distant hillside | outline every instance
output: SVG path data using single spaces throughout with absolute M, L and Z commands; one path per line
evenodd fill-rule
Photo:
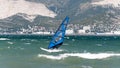
M 33 26 L 38 25 L 43 26 L 49 28 L 49 27 L 53 28 L 57 27 L 65 16 L 69 16 L 70 18 L 70 23 L 75 24 L 89 25 L 93 25 L 95 23 L 105 24 L 109 24 L 109 26 L 115 24 L 120 24 L 120 5 L 119 7 L 120 0 L 116 0 L 116 2 L 114 2 L 111 0 L 107 1 L 109 0 L 25 0 L 20 0 L 23 2 L 29 4 L 27 3 L 31 4 L 34 3 L 36 8 L 35 9 L 35 10 L 37 13 L 29 15 L 29 12 L 28 14 L 26 13 L 32 10 L 28 10 L 27 12 L 21 13 L 16 13 L 16 14 L 9 17 L 3 18 L 5 19 L 0 19 L 0 28 L 15 28 L 13 29 L 22 28 L 28 28 L 28 25 Z M 41 15 L 43 11 L 41 10 L 42 12 L 39 13 L 36 11 L 43 8 L 38 4 L 42 4 L 45 5 L 43 9 L 45 9 L 47 10 L 43 12 L 45 12 L 49 10 L 50 12 L 45 13 L 49 15 L 47 16 L 48 15 Z M 10 1 L 16 3 L 18 1 L 12 0 Z M 34 6 L 33 8 L 32 6 L 28 8 L 34 10 Z M 54 15 L 55 17 L 56 18 L 51 17 L 50 15 Z M 1 1 L 2 3 L 2 0 Z M 55 15 L 56 13 L 56 16 Z

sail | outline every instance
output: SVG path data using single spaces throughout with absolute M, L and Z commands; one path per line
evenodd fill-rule
M 48 49 L 52 49 L 57 48 L 63 44 L 65 33 L 69 19 L 69 17 L 66 17 L 62 22 L 61 24 L 55 33 L 51 41 L 50 42 L 49 47 L 48 45 Z

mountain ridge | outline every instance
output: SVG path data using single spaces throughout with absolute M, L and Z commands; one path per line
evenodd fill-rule
M 105 4 L 101 5 L 97 3 L 100 3 L 105 1 L 105 2 L 108 0 L 75 0 L 77 1 L 73 0 L 55 0 L 57 1 L 51 0 L 44 0 L 46 1 L 40 0 L 25 0 L 28 2 L 35 3 L 39 4 L 40 3 L 44 4 L 48 9 L 49 10 L 53 12 L 53 15 L 55 12 L 56 16 L 53 18 L 52 18 L 48 16 L 42 16 L 38 14 L 36 15 L 28 15 L 24 13 L 20 13 L 16 14 L 13 16 L 0 20 L 0 24 L 2 24 L 3 26 L 6 23 L 11 22 L 9 23 L 14 23 L 18 24 L 16 26 L 14 25 L 6 25 L 10 27 L 7 28 L 13 28 L 15 29 L 19 27 L 20 28 L 28 28 L 28 25 L 33 26 L 41 26 L 45 27 L 49 29 L 58 27 L 58 23 L 59 25 L 60 23 L 65 16 L 69 16 L 70 18 L 71 25 L 72 24 L 79 24 L 84 25 L 103 24 L 103 25 L 106 24 L 106 25 L 111 24 L 108 26 L 104 26 L 110 30 L 114 26 L 110 26 L 115 24 L 119 25 L 120 24 L 119 20 L 120 22 L 120 7 L 116 7 L 110 6 L 112 5 L 108 3 L 107 5 Z M 100 29 L 103 29 L 101 26 Z M 120 0 L 116 0 L 119 2 Z M 5 22 L 3 21 L 7 21 L 8 22 Z M 36 6 L 39 7 L 41 6 Z M 48 14 L 50 14 L 49 12 Z M 25 20 L 25 24 L 24 22 Z M 3 23 L 3 22 L 5 23 L 3 24 Z M 1 28 L 3 28 L 2 26 Z M 23 25 L 20 25 L 21 24 Z

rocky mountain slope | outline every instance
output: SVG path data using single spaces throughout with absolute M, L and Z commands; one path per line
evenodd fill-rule
M 0 0 L 0 10 L 4 10 L 2 11 L 0 11 L 0 28 L 7 28 L 7 29 L 11 28 L 15 29 L 24 28 L 28 28 L 28 25 L 32 26 L 37 25 L 48 27 L 54 27 L 59 24 L 60 24 L 61 20 L 66 16 L 69 16 L 70 18 L 70 23 L 74 24 L 89 25 L 100 24 L 107 25 L 101 27 L 112 28 L 114 27 L 110 25 L 118 24 L 116 25 L 119 25 L 120 23 L 120 0 L 12 0 L 7 2 L 7 0 Z M 4 2 L 5 4 L 2 3 Z M 8 7 L 10 8 L 5 8 Z M 9 10 L 11 11 L 8 11 Z

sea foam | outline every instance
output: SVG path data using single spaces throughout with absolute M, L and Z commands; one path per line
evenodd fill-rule
M 88 53 L 63 53 L 65 54 L 60 54 L 57 56 L 52 55 L 38 54 L 38 57 L 43 57 L 49 59 L 55 60 L 59 60 L 64 59 L 70 57 L 75 57 L 87 59 L 103 59 L 116 56 L 120 56 L 120 54 L 118 53 L 114 54 L 116 53 L 100 53 L 96 54 Z
M 0 40 L 9 40 L 11 39 L 5 38 L 0 38 Z
M 13 42 L 9 42 L 9 41 L 6 43 L 11 44 L 15 44 Z
M 51 53 L 54 52 L 62 52 L 64 50 L 60 49 L 52 49 L 54 50 L 50 49 L 47 49 L 40 47 L 41 50 Z

